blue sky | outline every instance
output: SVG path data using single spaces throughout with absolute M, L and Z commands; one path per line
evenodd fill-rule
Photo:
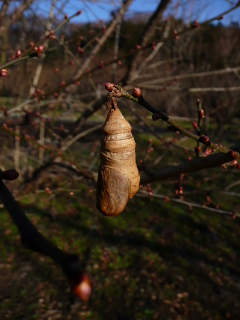
M 211 1 L 203 0 L 172 0 L 166 12 L 166 16 L 170 14 L 176 17 L 183 17 L 187 21 L 192 21 L 198 19 L 200 22 L 219 14 L 230 8 L 235 4 L 237 0 L 232 1 L 224 0 L 215 0 Z M 95 22 L 101 19 L 106 20 L 110 20 L 110 12 L 117 9 L 122 1 L 118 0 L 101 0 L 97 1 L 83 0 L 78 0 L 60 1 L 56 1 L 57 7 L 54 13 L 60 16 L 66 13 L 70 15 L 79 10 L 83 10 L 83 14 L 75 19 L 76 22 Z M 137 12 L 153 12 L 157 6 L 160 0 L 135 0 L 129 10 L 130 13 Z M 35 11 L 47 16 L 51 5 L 51 0 L 38 0 L 35 5 Z M 223 18 L 225 19 L 221 23 L 228 24 L 232 21 L 239 22 L 240 12 L 240 8 L 239 8 Z

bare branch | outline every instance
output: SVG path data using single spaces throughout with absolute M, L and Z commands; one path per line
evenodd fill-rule
M 150 38 L 154 35 L 155 31 L 155 27 L 160 20 L 167 6 L 170 2 L 170 0 L 161 0 L 158 7 L 150 19 L 145 29 L 145 31 L 139 43 L 140 47 L 145 47 L 147 44 Z M 131 58 L 130 65 L 128 69 L 127 73 L 123 80 L 123 86 L 134 78 L 134 74 L 140 61 L 142 57 L 142 53 L 140 50 L 135 56 Z
M 16 8 L 16 9 L 12 14 L 6 21 L 4 26 L 1 26 L 0 31 L 0 36 L 4 36 L 3 35 L 5 31 L 5 30 L 9 28 L 11 24 L 18 20 L 22 15 L 27 8 L 35 1 L 33 0 L 25 0 L 20 6 Z
M 182 205 L 188 206 L 190 208 L 199 208 L 205 210 L 210 211 L 224 215 L 234 216 L 234 213 L 229 211 L 223 210 L 218 209 L 203 205 L 186 201 L 179 199 L 166 197 L 165 195 L 155 194 L 154 193 L 150 195 L 153 196 L 151 197 L 158 198 L 164 200 L 165 200 L 178 203 Z M 139 190 L 140 194 L 148 195 L 148 192 L 147 192 L 143 190 Z M 236 217 L 240 217 L 240 214 L 235 214 Z
M 224 75 L 228 73 L 235 73 L 239 71 L 240 71 L 240 66 L 231 68 L 230 67 L 218 70 L 202 72 L 198 73 L 186 74 L 176 76 L 171 76 L 163 78 L 154 79 L 152 80 L 148 80 L 147 82 L 143 82 L 137 85 L 141 86 L 150 85 L 166 82 L 167 82 L 175 80 L 181 80 L 185 79 L 211 76 L 215 76 Z
M 109 36 L 115 28 L 116 27 L 119 20 L 119 16 L 122 16 L 126 11 L 133 1 L 134 0 L 124 0 L 123 3 L 122 7 L 121 7 L 116 16 L 110 25 L 107 29 L 102 37 L 96 45 L 95 47 L 83 63 L 81 67 L 77 72 L 73 78 L 74 81 L 78 80 L 89 65 L 93 58 L 98 52 Z
M 156 181 L 177 177 L 181 174 L 185 173 L 186 174 L 205 169 L 207 169 L 219 166 L 229 162 L 233 160 L 233 159 L 230 153 L 218 153 L 216 154 L 210 155 L 206 157 L 198 158 L 196 158 L 183 164 L 177 166 L 169 167 L 163 169 L 157 172 L 152 172 L 144 173 L 141 177 L 141 184 L 147 184 Z

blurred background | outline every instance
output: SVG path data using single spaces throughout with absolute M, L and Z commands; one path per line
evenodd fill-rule
M 2 319 L 238 319 L 240 311 L 240 263 L 239 224 L 240 162 L 234 161 L 222 166 L 148 184 L 142 184 L 138 193 L 129 202 L 124 212 L 118 217 L 107 219 L 95 207 L 97 173 L 99 164 L 101 129 L 107 114 L 106 108 L 107 94 L 103 83 L 110 82 L 124 86 L 131 94 L 134 87 L 141 88 L 144 98 L 156 108 L 164 112 L 186 129 L 196 133 L 193 123 L 199 123 L 197 102 L 200 98 L 204 114 L 199 124 L 200 133 L 209 136 L 211 141 L 229 147 L 240 144 L 240 38 L 238 1 L 173 0 L 97 1 L 38 1 L 34 0 L 14 1 L 0 1 L 0 51 L 1 71 L 0 84 L 0 149 L 1 170 L 15 168 L 20 174 L 17 181 L 6 183 L 30 219 L 45 236 L 63 250 L 79 254 L 92 281 L 92 294 L 89 303 L 71 303 L 69 286 L 58 267 L 49 259 L 22 248 L 18 232 L 2 204 L 0 210 L 0 315 Z M 130 101 L 121 98 L 117 104 L 132 127 L 136 145 L 136 157 L 141 175 L 162 171 L 195 158 L 208 156 L 211 150 L 182 135 L 169 131 L 165 122 L 152 120 L 151 113 Z

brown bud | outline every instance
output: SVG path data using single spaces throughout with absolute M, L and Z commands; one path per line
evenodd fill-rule
M 200 118 L 203 118 L 201 119 L 205 118 L 204 111 L 202 108 L 200 111 Z

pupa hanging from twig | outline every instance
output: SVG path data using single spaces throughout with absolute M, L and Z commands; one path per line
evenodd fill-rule
M 97 191 L 97 198 L 96 205 L 99 210 L 107 216 L 115 216 L 120 214 L 124 209 L 129 199 L 132 198 L 139 188 L 140 178 L 136 162 L 136 157 L 135 150 L 136 144 L 131 132 L 132 128 L 128 122 L 123 116 L 117 105 L 116 100 L 113 100 L 105 122 L 102 128 L 103 134 L 102 132 L 100 159 L 100 163 L 98 172 Z

